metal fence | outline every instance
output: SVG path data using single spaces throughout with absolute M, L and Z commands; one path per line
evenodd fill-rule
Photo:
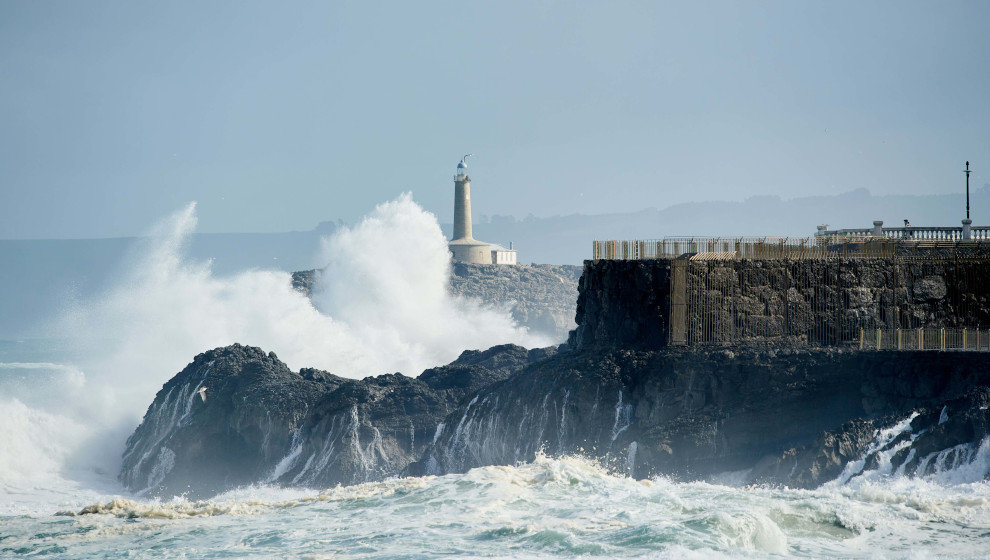
M 863 350 L 963 350 L 990 351 L 990 330 L 977 328 L 927 328 L 905 329 L 876 329 L 860 329 L 859 348 Z
M 710 238 L 676 237 L 656 240 L 593 241 L 593 259 L 630 260 L 668 258 L 678 258 L 684 255 L 696 255 L 701 259 L 720 259 L 753 258 L 767 259 L 780 258 L 815 258 L 823 255 L 823 245 L 812 238 Z

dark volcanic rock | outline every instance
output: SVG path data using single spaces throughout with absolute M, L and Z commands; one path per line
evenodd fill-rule
M 974 385 L 961 396 L 944 401 L 941 405 L 930 406 L 876 420 L 854 420 L 835 430 L 824 432 L 814 444 L 800 449 L 791 449 L 774 458 L 769 458 L 754 469 L 753 476 L 756 480 L 784 481 L 793 486 L 810 487 L 838 477 L 844 482 L 870 472 L 911 476 L 926 476 L 964 466 L 977 461 L 980 450 L 990 444 L 990 388 L 984 385 Z
M 344 380 L 333 376 L 317 382 L 290 371 L 273 353 L 266 354 L 260 349 L 235 345 L 199 354 L 194 361 L 164 385 L 149 408 L 141 424 L 127 442 L 120 479 L 129 490 L 173 493 L 209 491 L 263 479 L 273 463 L 283 455 L 293 429 L 299 426 L 307 410 Z
M 592 263 L 588 261 L 579 284 L 579 296 L 576 307 L 577 329 L 572 333 L 569 343 L 577 348 L 658 348 L 666 346 L 669 334 L 670 280 L 671 268 L 670 261 L 650 261 L 644 260 L 622 261 L 603 260 Z
M 949 435 L 936 437 L 933 428 L 913 440 L 917 458 L 927 457 L 957 445 L 969 445 L 968 458 L 987 432 L 988 413 L 981 408 L 990 379 L 990 366 L 983 352 L 865 352 L 834 350 L 778 350 L 753 348 L 730 350 L 599 351 L 563 354 L 534 364 L 509 378 L 483 390 L 448 418 L 423 462 L 425 472 L 440 473 L 465 470 L 476 466 L 530 460 L 539 449 L 552 453 L 582 453 L 600 457 L 637 477 L 661 474 L 687 479 L 704 479 L 726 471 L 749 471 L 745 478 L 751 482 L 772 482 L 811 488 L 838 476 L 846 465 L 869 451 L 881 428 L 908 417 L 915 410 L 948 407 L 959 426 L 945 422 Z
M 760 482 L 785 483 L 791 486 L 810 488 L 838 477 L 848 463 L 861 458 L 874 440 L 878 432 L 878 425 L 884 425 L 884 421 L 856 419 L 848 422 L 836 430 L 823 432 L 812 443 L 801 448 L 791 448 L 777 455 L 770 455 L 758 462 L 749 474 L 750 480 Z
M 464 353 L 452 364 L 427 370 L 418 379 L 395 374 L 351 380 L 313 369 L 291 372 L 272 354 L 236 345 L 203 353 L 163 388 L 128 444 L 121 480 L 130 488 L 160 494 L 188 492 L 199 496 L 246 483 L 267 482 L 321 487 L 380 479 L 391 475 L 458 472 L 477 466 L 531 460 L 539 450 L 553 454 L 577 453 L 594 456 L 638 478 L 660 474 L 686 479 L 703 479 L 735 471 L 739 480 L 813 487 L 830 480 L 875 471 L 924 475 L 973 462 L 990 432 L 990 364 L 985 353 L 969 352 L 758 349 L 565 352 L 525 349 L 509 345 Z M 206 386 L 204 403 L 197 391 Z
M 163 495 L 186 493 L 202 496 L 249 483 L 262 482 L 323 486 L 377 479 L 396 474 L 421 455 L 442 419 L 468 394 L 504 378 L 538 358 L 553 354 L 553 349 L 529 351 L 509 344 L 484 351 L 467 351 L 449 365 L 428 370 L 418 379 L 392 373 L 356 381 L 306 367 L 298 373 L 290 371 L 274 354 L 237 344 L 203 353 L 165 385 L 157 395 L 140 426 L 128 440 L 120 479 L 130 490 Z

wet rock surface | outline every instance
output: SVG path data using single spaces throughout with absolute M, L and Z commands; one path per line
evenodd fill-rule
M 431 443 L 437 426 L 465 395 L 503 379 L 533 361 L 552 355 L 556 349 L 528 350 L 512 345 L 497 346 L 485 351 L 467 351 L 451 364 L 427 370 L 416 379 L 398 373 L 353 380 L 308 367 L 294 373 L 272 353 L 236 344 L 203 353 L 162 387 L 137 430 L 127 441 L 120 479 L 131 491 L 167 496 L 184 493 L 198 497 L 253 483 L 279 483 L 321 487 L 375 480 L 400 472 Z
M 687 480 L 712 478 L 720 473 L 739 471 L 736 481 L 780 483 L 796 487 L 814 487 L 836 478 L 851 461 L 859 460 L 875 441 L 880 431 L 919 410 L 938 410 L 947 405 L 960 428 L 930 430 L 915 440 L 916 458 L 959 445 L 978 446 L 987 433 L 988 410 L 982 408 L 990 375 L 985 352 L 860 352 L 844 350 L 788 350 L 749 348 L 730 350 L 613 351 L 568 353 L 532 365 L 507 380 L 484 389 L 447 419 L 435 446 L 428 450 L 422 463 L 425 473 L 460 471 L 485 464 L 506 464 L 531 459 L 539 449 L 554 453 L 589 453 L 638 478 L 661 474 Z
M 149 408 L 142 422 L 126 443 L 120 480 L 129 490 L 171 494 L 208 492 L 266 479 L 266 472 L 287 446 L 291 431 L 299 425 L 310 406 L 336 387 L 342 380 L 332 375 L 318 380 L 293 373 L 272 353 L 267 354 L 259 349 L 235 345 L 201 354 L 162 387 Z
M 465 353 L 453 363 L 426 371 L 415 379 L 397 373 L 351 381 L 313 368 L 292 372 L 273 355 L 236 345 L 204 353 L 163 387 L 127 446 L 121 480 L 131 489 L 157 495 L 184 493 L 200 496 L 255 482 L 321 487 L 376 480 L 395 475 L 444 474 L 492 464 L 509 464 L 533 459 L 537 453 L 592 455 L 619 471 L 640 478 L 661 474 L 683 480 L 712 479 L 731 471 L 737 483 L 770 483 L 809 488 L 842 477 L 848 479 L 873 470 L 925 475 L 973 462 L 990 432 L 990 363 L 983 352 L 807 350 L 755 348 L 641 351 L 619 349 L 600 352 L 531 350 L 509 345 Z

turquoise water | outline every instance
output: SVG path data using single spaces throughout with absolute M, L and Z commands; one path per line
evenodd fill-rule
M 981 557 L 990 554 L 990 492 L 984 483 L 948 488 L 920 481 L 897 480 L 816 491 L 761 488 L 742 489 L 704 483 L 674 483 L 661 479 L 638 481 L 609 474 L 592 462 L 573 457 L 557 458 L 540 457 L 531 464 L 476 469 L 462 475 L 401 479 L 326 490 L 251 488 L 231 492 L 203 502 L 118 500 L 93 504 L 84 515 L 81 507 L 60 513 L 42 510 L 26 515 L 4 516 L 0 525 L 0 555 L 48 558 L 312 558 L 569 557 L 573 556 L 695 558 L 728 557 L 854 557 L 858 558 Z
M 178 498 L 156 499 L 130 497 L 115 481 L 121 444 L 138 420 L 120 421 L 117 415 L 102 416 L 83 401 L 75 403 L 65 395 L 90 390 L 80 366 L 74 365 L 73 349 L 60 341 L 0 341 L 0 487 L 0 558 L 421 558 L 564 557 L 758 558 L 778 556 L 864 558 L 990 557 L 990 484 L 979 480 L 990 468 L 986 454 L 979 455 L 977 468 L 923 480 L 876 474 L 810 491 L 763 487 L 740 488 L 703 482 L 683 483 L 662 479 L 638 481 L 603 470 L 596 462 L 579 457 L 541 457 L 529 464 L 481 468 L 457 475 L 400 479 L 332 489 L 252 487 L 237 490 L 197 503 Z

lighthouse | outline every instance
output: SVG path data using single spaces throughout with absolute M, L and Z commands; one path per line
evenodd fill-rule
M 453 236 L 448 245 L 455 261 L 477 264 L 516 264 L 516 251 L 496 245 L 473 239 L 471 208 L 471 180 L 467 170 L 466 158 L 473 154 L 467 154 L 461 159 L 456 168 L 454 179 L 454 213 Z
M 473 239 L 470 191 L 471 181 L 470 177 L 467 173 L 467 166 L 464 160 L 472 154 L 466 154 L 457 165 L 454 179 L 455 185 L 454 227 L 453 236 L 453 240 L 464 239 Z

